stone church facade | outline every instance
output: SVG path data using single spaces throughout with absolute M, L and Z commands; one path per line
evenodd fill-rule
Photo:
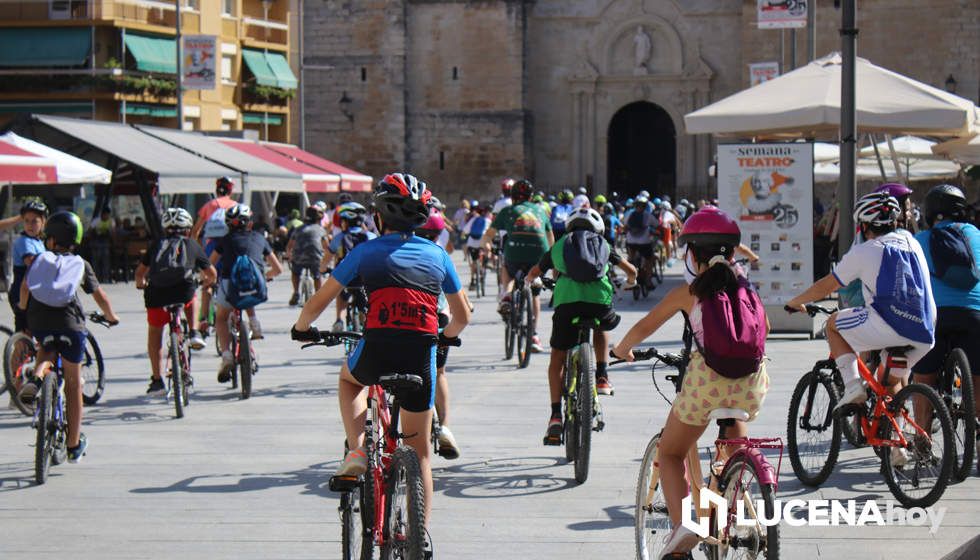
M 786 72 L 790 69 L 791 33 L 756 29 L 754 0 L 306 0 L 304 14 L 306 81 L 306 147 L 378 176 L 392 169 L 406 169 L 424 178 L 449 203 L 461 196 L 489 198 L 502 177 L 524 175 L 546 190 L 587 184 L 593 193 L 649 191 L 691 197 L 710 195 L 707 171 L 713 160 L 714 139 L 685 134 L 682 115 L 747 87 L 749 63 L 783 60 Z M 976 0 L 865 0 L 859 3 L 859 56 L 940 88 L 951 75 L 959 95 L 976 100 L 980 75 L 980 9 Z M 817 2 L 817 57 L 839 49 L 839 15 L 831 0 Z M 806 36 L 802 29 L 796 36 L 797 64 L 806 64 Z

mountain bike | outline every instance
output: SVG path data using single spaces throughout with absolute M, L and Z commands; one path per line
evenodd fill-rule
M 309 268 L 303 266 L 298 284 L 298 296 L 299 294 L 298 304 L 301 308 L 311 298 L 315 291 L 315 284 Z
M 231 341 L 230 347 L 234 362 L 231 372 L 232 389 L 238 388 L 240 382 L 241 400 L 250 399 L 252 388 L 252 378 L 257 373 L 259 368 L 255 351 L 251 343 L 251 335 L 249 322 L 246 318 L 248 314 L 235 308 L 229 317 L 229 329 Z
M 904 507 L 926 507 L 935 503 L 944 493 L 955 462 L 955 445 L 949 412 L 939 394 L 933 388 L 917 383 L 910 383 L 892 397 L 885 383 L 892 368 L 907 368 L 906 354 L 908 346 L 886 347 L 883 365 L 874 374 L 859 356 L 858 367 L 861 376 L 868 386 L 868 398 L 865 403 L 848 405 L 834 415 L 834 410 L 842 394 L 834 379 L 841 376 L 834 359 L 820 360 L 797 384 L 791 398 L 787 423 L 788 450 L 794 473 L 801 482 L 809 486 L 818 486 L 828 478 L 837 462 L 840 449 L 842 422 L 850 422 L 849 415 L 857 415 L 858 443 L 872 446 L 882 461 L 882 472 L 889 490 Z M 810 304 L 805 306 L 808 315 L 831 314 L 836 310 Z
M 191 355 L 187 340 L 188 332 L 187 324 L 184 318 L 184 305 L 171 305 L 166 308 L 169 315 L 168 330 L 168 358 L 169 374 L 167 378 L 168 387 L 166 397 L 173 400 L 176 418 L 184 418 L 184 408 L 189 405 L 189 393 L 194 381 L 191 375 Z
M 505 323 L 505 359 L 509 360 L 513 357 L 515 350 L 518 358 L 518 367 L 522 369 L 529 365 L 533 333 L 534 313 L 532 295 L 532 288 L 525 286 L 524 280 L 527 274 L 522 270 L 518 270 L 514 280 L 514 285 L 510 295 L 510 311 L 508 319 Z
M 645 299 L 652 290 L 652 277 L 646 270 L 645 263 L 648 258 L 643 256 L 637 251 L 628 251 L 628 260 L 637 269 L 637 280 L 635 285 L 632 289 L 633 297 L 634 301 L 639 300 L 641 297 Z M 656 262 L 653 267 L 656 268 Z
M 8 338 L 14 333 L 10 328 L 0 324 L 0 333 L 6 334 Z M 7 386 L 6 375 L 0 382 L 0 395 L 7 391 Z
M 962 348 L 947 348 L 943 368 L 939 373 L 933 386 L 937 391 L 949 411 L 955 446 L 952 475 L 955 481 L 964 481 L 973 468 L 976 440 L 976 423 L 973 379 L 969 359 Z
M 775 514 L 775 493 L 778 486 L 778 473 L 781 466 L 783 444 L 781 438 L 725 438 L 725 429 L 739 420 L 748 420 L 749 413 L 741 409 L 722 408 L 713 410 L 709 416 L 720 426 L 714 451 L 706 450 L 711 458 L 707 481 L 702 474 L 700 453 L 696 445 L 690 449 L 684 463 L 696 517 L 709 519 L 709 533 L 699 546 L 709 559 L 736 558 L 764 558 L 775 559 L 779 557 L 779 525 L 764 526 L 756 506 L 761 501 L 764 505 L 764 519 L 772 519 Z M 659 560 L 673 528 L 660 482 L 659 445 L 662 435 L 662 429 L 649 442 L 644 453 L 637 482 L 635 510 L 635 541 L 638 560 Z M 693 340 L 691 329 L 686 324 L 683 338 L 685 346 L 681 353 L 663 353 L 653 348 L 643 351 L 634 351 L 635 361 L 656 359 L 651 372 L 655 387 L 660 392 L 656 376 L 659 362 L 678 371 L 676 375 L 667 375 L 666 379 L 673 384 L 676 393 L 680 392 L 690 357 Z M 700 496 L 704 488 L 724 498 L 724 508 L 714 503 L 702 509 Z M 778 449 L 780 454 L 777 466 L 773 467 L 762 453 L 763 449 Z M 745 504 L 744 514 L 756 522 L 748 525 L 735 524 L 740 504 Z M 624 362 L 610 352 L 610 366 Z
M 422 387 L 423 381 L 418 375 L 390 374 L 379 377 L 379 384 L 370 387 L 368 393 L 368 409 L 365 432 L 365 448 L 369 463 L 368 471 L 361 477 L 331 477 L 329 484 L 331 491 L 342 492 L 340 508 L 342 524 L 342 545 L 343 559 L 374 559 L 374 549 L 379 549 L 383 559 L 422 559 L 425 551 L 424 498 L 420 466 L 415 451 L 403 442 L 404 435 L 399 432 L 400 403 L 395 393 Z M 321 333 L 320 341 L 304 344 L 302 348 L 314 346 L 335 346 L 347 341 L 355 343 L 361 339 L 362 333 L 341 332 L 337 333 Z

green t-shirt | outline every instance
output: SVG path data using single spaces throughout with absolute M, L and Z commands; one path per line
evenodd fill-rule
M 590 303 L 611 306 L 614 290 L 607 274 L 610 264 L 617 264 L 622 258 L 610 247 L 610 259 L 606 266 L 600 279 L 590 282 L 578 282 L 568 276 L 566 264 L 564 258 L 564 246 L 569 237 L 564 235 L 555 244 L 542 258 L 538 264 L 543 273 L 551 268 L 555 268 L 560 274 L 556 282 L 553 294 L 553 307 L 570 303 Z
M 504 208 L 493 220 L 491 227 L 497 231 L 507 232 L 504 247 L 504 257 L 507 262 L 521 264 L 536 263 L 548 249 L 547 232 L 551 230 L 550 221 L 542 209 L 536 204 L 526 201 L 521 203 Z

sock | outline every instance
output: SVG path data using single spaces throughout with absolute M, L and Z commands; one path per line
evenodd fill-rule
M 836 358 L 835 361 L 841 373 L 845 385 L 850 385 L 854 383 L 860 382 L 860 375 L 858 369 L 856 353 L 847 353 Z
M 551 418 L 561 418 L 561 402 L 551 403 Z
M 595 373 L 596 379 L 603 378 L 608 378 L 607 369 L 607 362 L 596 362 L 596 368 Z

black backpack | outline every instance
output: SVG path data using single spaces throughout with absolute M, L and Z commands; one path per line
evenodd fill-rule
M 603 277 L 610 257 L 610 249 L 608 244 L 601 235 L 595 232 L 586 230 L 577 230 L 566 234 L 563 249 L 563 256 L 567 275 L 577 282 L 593 282 Z
M 355 233 L 348 231 L 343 234 L 342 243 L 344 250 L 344 257 L 350 253 L 356 246 L 368 240 L 368 234 L 364 231 Z
M 980 272 L 974 259 L 972 249 L 962 229 L 955 224 L 944 227 L 935 227 L 931 229 L 929 242 L 934 271 L 933 275 L 951 287 L 961 290 L 972 290 L 980 280 Z
M 639 236 L 644 234 L 647 227 L 645 218 L 647 212 L 639 210 L 633 210 L 630 214 L 627 220 L 627 227 L 632 234 Z
M 193 276 L 193 269 L 187 255 L 185 238 L 179 237 L 169 237 L 161 240 L 157 251 L 150 264 L 148 280 L 151 287 L 156 288 L 171 287 L 188 283 Z

